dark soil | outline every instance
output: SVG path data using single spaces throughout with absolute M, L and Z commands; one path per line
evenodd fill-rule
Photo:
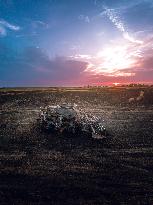
M 111 204 L 116 205 L 124 204 L 135 205 L 153 205 L 153 88 L 143 88 L 145 92 L 144 97 L 142 101 L 129 104 L 128 99 L 133 97 L 137 97 L 142 88 L 134 88 L 129 89 L 125 88 L 104 88 L 102 89 L 74 90 L 62 89 L 14 89 L 8 90 L 2 89 L 0 92 L 0 204 L 19 205 L 40 204 L 93 205 Z M 53 105 L 65 102 L 76 103 L 80 109 L 100 117 L 110 136 L 106 139 L 100 140 L 92 139 L 88 137 L 58 136 L 40 132 L 37 122 L 40 106 Z

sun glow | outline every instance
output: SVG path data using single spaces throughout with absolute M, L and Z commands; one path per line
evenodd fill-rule
M 96 70 L 97 73 L 103 72 L 112 73 L 117 71 L 120 70 L 128 68 L 135 62 L 131 55 L 132 54 L 128 54 L 128 48 L 125 46 L 117 46 L 113 47 L 109 47 L 104 49 L 97 54 L 97 60 L 100 61 L 101 59 L 102 63 L 100 63 Z
M 121 83 L 116 83 L 118 82 L 112 84 L 115 86 L 121 85 L 119 84 Z
M 77 55 L 70 57 L 77 59 L 84 60 L 89 63 L 84 71 L 90 73 L 95 76 L 101 75 L 111 77 L 131 77 L 136 75 L 135 69 L 138 65 L 142 65 L 141 64 L 143 56 L 142 48 L 145 46 L 141 44 L 134 44 L 130 42 L 127 42 L 123 40 L 119 40 L 117 41 L 111 42 L 110 44 L 98 51 L 97 52 L 96 54 L 92 55 Z

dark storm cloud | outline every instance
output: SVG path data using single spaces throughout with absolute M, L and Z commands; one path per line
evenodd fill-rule
M 107 76 L 100 74 L 94 75 L 89 72 L 84 72 L 89 64 L 87 60 L 83 59 L 74 59 L 65 57 L 57 56 L 53 58 L 50 58 L 47 53 L 40 48 L 32 47 L 25 48 L 22 53 L 18 54 L 8 47 L 3 44 L 0 44 L 0 57 L 1 65 L 0 69 L 1 75 L 1 79 L 0 77 L 1 84 L 5 84 L 6 81 L 8 86 L 16 84 L 17 85 L 70 85 L 79 85 L 104 83 L 105 84 L 118 81 L 123 83 L 126 82 L 133 82 L 144 81 L 148 82 L 152 81 L 153 75 L 153 66 L 152 47 L 143 50 L 143 57 L 137 59 L 137 62 L 134 66 L 127 69 L 118 70 L 117 73 L 135 73 L 135 76 Z
M 39 48 L 31 47 L 25 49 L 23 53 L 14 57 L 12 57 L 8 59 L 7 60 L 3 59 L 3 63 L 1 63 L 3 69 L 1 70 L 2 76 L 0 80 L 5 81 L 5 80 L 12 83 L 13 82 L 23 82 L 27 83 L 32 82 L 35 84 L 42 82 L 51 85 L 56 82 L 61 82 L 61 84 L 67 82 L 67 83 L 72 82 L 77 80 L 79 83 L 79 79 L 84 75 L 82 74 L 88 64 L 87 62 L 78 61 L 74 60 L 71 60 L 65 57 L 61 57 L 49 58 L 49 56 L 43 51 Z M 4 48 L 0 48 L 3 49 L 4 51 Z
M 31 64 L 32 64 L 36 71 L 41 73 L 41 75 L 51 75 L 51 77 L 62 79 L 65 78 L 70 79 L 68 78 L 78 77 L 85 69 L 88 64 L 88 63 L 80 61 L 71 60 L 65 57 L 58 56 L 54 58 L 49 58 L 47 54 L 39 48 L 30 47 L 32 48 L 27 48 L 24 53 L 24 56 L 25 60 Z

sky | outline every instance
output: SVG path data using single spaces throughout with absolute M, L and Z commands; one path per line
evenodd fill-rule
M 72 86 L 95 85 L 108 85 L 116 83 L 126 84 L 129 83 L 138 83 L 153 84 L 153 0 L 0 0 L 0 87 L 29 86 Z

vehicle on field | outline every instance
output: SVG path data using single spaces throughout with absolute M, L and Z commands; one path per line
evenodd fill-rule
M 63 103 L 65 104 L 53 106 L 48 106 L 44 108 L 41 108 L 38 121 L 39 121 L 39 124 L 42 131 L 47 131 L 47 132 L 63 134 L 69 135 L 70 134 L 74 136 L 79 136 L 84 135 L 89 136 L 93 138 L 96 138 L 100 139 L 105 138 L 107 134 L 105 128 L 98 118 L 94 116 L 90 116 L 90 115 L 85 113 L 81 110 L 77 109 L 77 105 L 76 104 L 72 105 Z

